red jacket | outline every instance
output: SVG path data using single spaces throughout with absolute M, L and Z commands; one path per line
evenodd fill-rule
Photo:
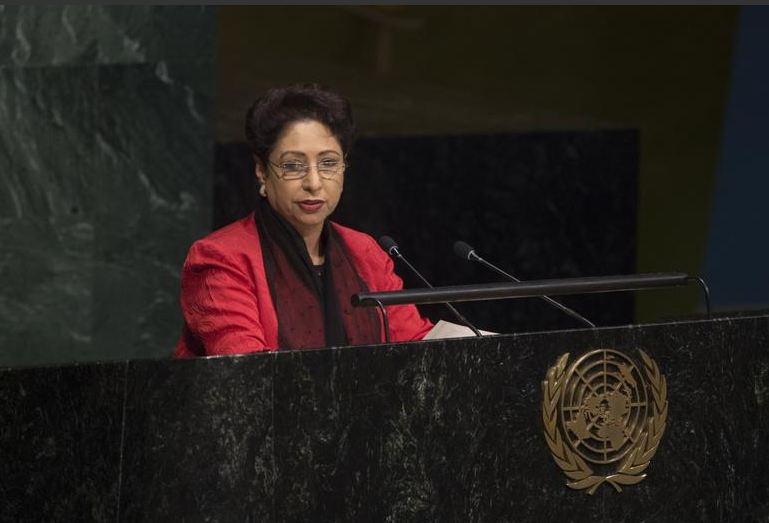
M 181 275 L 181 307 L 185 323 L 175 351 L 175 357 L 234 354 L 278 349 L 278 324 L 275 308 L 269 291 L 258 233 L 252 214 L 221 229 L 194 243 L 190 249 Z M 393 262 L 369 235 L 333 223 L 346 245 L 354 266 L 371 291 L 402 290 L 402 281 L 393 271 Z M 432 328 L 432 322 L 421 317 L 414 305 L 387 306 L 392 342 L 419 340 Z

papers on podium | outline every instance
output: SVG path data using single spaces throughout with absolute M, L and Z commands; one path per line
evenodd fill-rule
M 442 320 L 440 320 L 425 336 L 423 340 L 469 337 L 475 337 L 475 335 L 471 329 L 465 326 Z M 485 335 L 495 335 L 499 333 L 481 330 L 480 330 L 481 333 Z

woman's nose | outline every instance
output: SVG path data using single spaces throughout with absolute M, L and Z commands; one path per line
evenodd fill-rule
M 311 190 L 318 190 L 322 185 L 322 181 L 316 164 L 312 164 L 308 166 L 308 170 L 307 174 L 303 179 L 303 185 L 306 189 Z

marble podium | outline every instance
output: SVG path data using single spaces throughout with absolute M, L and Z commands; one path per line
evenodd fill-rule
M 591 330 L 573 330 L 366 347 L 352 347 L 189 360 L 141 360 L 0 371 L 0 521 L 282 521 L 290 520 L 421 521 L 767 521 L 769 514 L 769 314 L 756 312 L 715 319 Z M 666 432 L 642 482 L 618 492 L 604 484 L 592 495 L 568 487 L 544 440 L 542 416 L 542 380 L 561 353 L 579 354 L 594 348 L 647 351 L 667 378 L 669 409 Z

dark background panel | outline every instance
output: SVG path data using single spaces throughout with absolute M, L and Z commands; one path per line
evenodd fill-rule
M 343 197 L 333 219 L 377 237 L 387 234 L 397 240 L 404 255 L 435 285 L 467 284 L 499 281 L 496 275 L 484 268 L 462 260 L 453 253 L 453 243 L 460 238 L 474 246 L 479 254 L 522 279 L 537 279 L 635 273 L 638 133 L 631 130 L 368 138 L 360 139 L 350 153 Z M 215 229 L 247 213 L 257 195 L 251 159 L 245 144 L 221 144 L 217 146 L 214 194 Z M 579 323 L 539 299 L 463 304 L 458 307 L 484 330 L 508 332 L 577 327 Z M 601 326 L 633 322 L 633 295 L 627 293 L 562 298 L 565 302 Z M 395 267 L 409 288 L 424 286 L 403 265 Z M 425 306 L 424 311 L 432 317 L 456 321 L 440 306 Z
M 639 272 L 678 271 L 702 274 L 713 202 L 724 188 L 748 203 L 747 209 L 726 206 L 724 212 L 748 224 L 750 216 L 762 216 L 761 207 L 743 196 L 762 187 L 760 163 L 729 163 L 715 184 L 727 110 L 727 99 L 734 96 L 754 122 L 761 122 L 766 110 L 765 96 L 750 96 L 743 90 L 732 92 L 732 61 L 737 43 L 750 52 L 739 63 L 754 64 L 764 48 L 767 7 L 757 6 L 400 6 L 271 7 L 233 6 L 219 10 L 217 109 L 216 134 L 220 142 L 242 141 L 244 109 L 269 86 L 318 80 L 350 96 L 361 131 L 371 137 L 500 133 L 563 130 L 636 129 L 640 131 L 636 253 L 636 268 Z M 636 293 L 636 322 L 646 322 L 703 311 L 701 295 L 692 288 Z M 761 68 L 748 65 L 742 82 L 760 93 L 767 91 Z M 749 156 L 763 162 L 765 147 L 756 147 L 755 140 L 740 140 Z M 753 263 L 744 281 L 761 281 Z M 296 28 L 297 39 L 283 38 L 287 26 Z M 729 272 L 710 274 L 731 281 Z M 725 243 L 717 242 L 714 250 L 724 249 Z M 734 250 L 720 250 L 722 258 Z

